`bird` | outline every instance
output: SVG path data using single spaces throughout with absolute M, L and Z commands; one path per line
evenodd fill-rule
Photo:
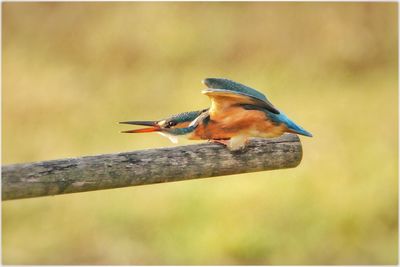
M 191 135 L 192 139 L 211 139 L 217 142 L 225 144 L 231 150 L 238 150 L 244 147 L 249 137 L 257 137 L 270 138 L 277 137 L 285 133 L 293 133 L 302 135 L 312 137 L 312 134 L 296 124 L 291 120 L 281 111 L 271 104 L 265 95 L 258 91 L 247 86 L 231 80 L 222 78 L 206 78 L 202 83 L 208 87 L 201 92 L 210 98 L 211 102 L 211 106 L 208 111 L 209 117 L 204 118 L 197 126 Z
M 277 137 L 285 133 L 293 133 L 302 135 L 312 137 L 312 134 L 296 124 L 270 102 L 264 94 L 250 87 L 228 79 L 222 78 L 207 78 L 202 81 L 207 88 L 200 92 L 210 98 L 211 104 L 210 108 L 199 111 L 185 112 L 160 121 L 141 121 L 121 122 L 130 124 L 151 126 L 149 128 L 126 131 L 130 133 L 149 132 L 156 131 L 170 138 L 172 142 L 177 141 L 176 136 L 184 135 L 190 140 L 208 140 L 215 143 L 220 143 L 225 145 L 232 151 L 243 149 L 250 137 L 255 137 L 270 138 Z

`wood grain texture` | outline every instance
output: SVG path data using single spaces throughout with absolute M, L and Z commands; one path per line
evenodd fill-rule
M 251 140 L 244 150 L 232 152 L 221 144 L 205 143 L 194 145 L 126 152 L 39 162 L 22 164 L 7 165 L 2 167 L 2 199 L 6 200 L 62 194 L 158 183 L 252 172 L 295 167 L 300 163 L 302 156 L 302 148 L 299 138 L 292 134 L 286 134 L 278 138 L 270 139 L 255 138 Z

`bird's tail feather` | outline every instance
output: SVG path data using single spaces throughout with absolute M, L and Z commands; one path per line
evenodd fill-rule
M 314 136 L 312 134 L 296 124 L 292 121 L 289 121 L 289 123 L 287 125 L 290 132 L 306 136 L 310 137 Z
M 313 135 L 309 132 L 301 128 L 299 129 L 294 130 L 294 129 L 289 128 L 289 132 L 291 132 L 297 134 L 303 135 L 305 136 L 312 137 Z
M 272 119 L 279 122 L 283 122 L 287 127 L 289 132 L 306 136 L 310 137 L 314 136 L 312 134 L 301 127 L 299 126 L 291 120 L 284 114 L 281 112 L 280 114 L 274 117 L 272 117 Z

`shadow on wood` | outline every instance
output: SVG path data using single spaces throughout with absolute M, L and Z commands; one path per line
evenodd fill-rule
M 39 162 L 22 164 L 7 165 L 2 167 L 2 199 L 6 200 L 35 197 L 123 187 L 184 180 L 260 171 L 295 167 L 300 163 L 302 156 L 302 148 L 299 138 L 292 134 L 286 134 L 278 138 L 270 139 L 252 139 L 243 151 L 230 152 L 224 145 L 211 143 L 127 152 Z

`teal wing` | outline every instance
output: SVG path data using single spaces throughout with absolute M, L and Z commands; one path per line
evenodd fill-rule
M 266 97 L 265 95 L 261 93 L 256 90 L 236 82 L 227 79 L 217 78 L 208 78 L 202 81 L 209 88 L 202 91 L 202 93 L 208 95 L 213 102 L 213 96 L 216 97 L 221 101 L 228 99 L 228 97 L 232 99 L 236 99 L 240 104 L 253 104 L 265 108 L 276 115 L 280 113 L 272 104 Z
M 211 106 L 209 110 L 211 117 L 217 114 L 224 114 L 225 110 L 231 107 L 249 104 L 270 110 L 270 106 L 264 102 L 239 92 L 235 92 L 223 89 L 206 89 L 201 92 L 206 95 L 210 98 L 211 102 Z

